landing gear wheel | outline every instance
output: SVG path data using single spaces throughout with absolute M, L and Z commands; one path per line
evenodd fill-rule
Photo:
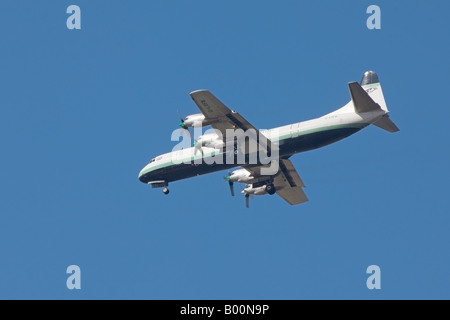
M 165 186 L 162 190 L 162 191 L 165 195 L 169 194 L 169 189 L 166 187 Z
M 266 186 L 266 190 L 269 195 L 271 195 L 275 194 L 276 191 L 275 188 L 273 184 L 269 184 Z

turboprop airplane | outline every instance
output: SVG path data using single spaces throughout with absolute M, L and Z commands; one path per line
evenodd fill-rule
M 199 136 L 194 144 L 153 158 L 139 173 L 139 180 L 153 187 L 161 187 L 164 194 L 169 194 L 168 184 L 175 181 L 221 170 L 225 170 L 240 166 L 241 168 L 230 172 L 225 178 L 229 185 L 231 193 L 234 197 L 233 182 L 246 183 L 242 191 L 248 208 L 250 195 L 277 194 L 292 206 L 309 200 L 303 190 L 305 185 L 289 159 L 294 154 L 319 148 L 338 141 L 351 135 L 371 124 L 390 132 L 400 131 L 389 117 L 387 108 L 378 76 L 374 71 L 366 71 L 360 83 L 354 82 L 348 83 L 351 99 L 348 103 L 339 109 L 318 118 L 266 130 L 258 130 L 237 112 L 228 108 L 211 93 L 207 90 L 197 90 L 189 94 L 202 113 L 187 116 L 179 125 L 186 130 L 191 127 L 195 129 L 211 125 L 213 132 Z

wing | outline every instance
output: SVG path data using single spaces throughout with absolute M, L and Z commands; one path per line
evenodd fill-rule
M 266 139 L 258 130 L 243 117 L 238 113 L 230 109 L 226 106 L 211 93 L 207 90 L 198 90 L 190 93 L 191 97 L 212 127 L 221 132 L 224 142 L 226 142 L 227 133 L 227 129 L 233 130 L 233 134 L 235 134 L 237 129 L 241 129 L 250 139 L 255 139 L 260 146 L 269 152 L 271 151 L 271 145 L 270 140 Z M 264 137 L 263 140 L 259 137 Z
M 278 174 L 274 178 L 274 182 L 273 182 L 277 194 L 291 205 L 299 204 L 308 201 L 307 197 L 303 190 L 305 186 L 303 182 L 294 167 L 291 161 L 287 159 L 280 159 L 279 164 L 279 170 Z
M 291 161 L 287 159 L 279 159 L 279 167 L 278 171 L 272 178 L 276 193 L 282 198 L 290 204 L 294 205 L 306 202 L 308 199 L 306 195 L 303 190 L 305 186 L 302 180 L 295 169 Z M 254 166 L 252 167 L 245 167 L 245 169 L 251 172 L 255 176 L 261 176 L 260 170 L 263 167 L 259 166 Z M 268 177 L 269 180 L 272 177 Z

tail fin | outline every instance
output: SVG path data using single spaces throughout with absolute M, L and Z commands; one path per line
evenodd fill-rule
M 372 99 L 374 101 L 386 112 L 390 112 L 389 111 L 386 105 L 384 97 L 379 79 L 377 73 L 373 71 L 366 71 L 363 76 L 360 83 L 361 87 L 365 90 Z
M 348 84 L 350 91 L 351 97 L 354 107 L 356 113 L 362 113 L 374 111 L 382 111 L 381 106 L 373 100 L 367 92 L 356 82 L 352 82 Z
M 380 110 L 384 111 L 383 116 L 375 122 L 373 124 L 389 132 L 395 132 L 399 131 L 398 127 L 390 119 L 388 115 L 389 110 L 386 105 L 380 82 L 377 74 L 373 71 L 366 71 L 363 76 L 359 86 L 357 82 L 349 83 L 349 87 L 356 114 L 357 113 L 361 113 Z

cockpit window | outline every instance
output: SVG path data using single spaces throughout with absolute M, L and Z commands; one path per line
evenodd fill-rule
M 162 159 L 162 156 L 158 156 L 158 157 L 152 159 L 149 163 L 154 163 L 152 162 L 158 161 Z

